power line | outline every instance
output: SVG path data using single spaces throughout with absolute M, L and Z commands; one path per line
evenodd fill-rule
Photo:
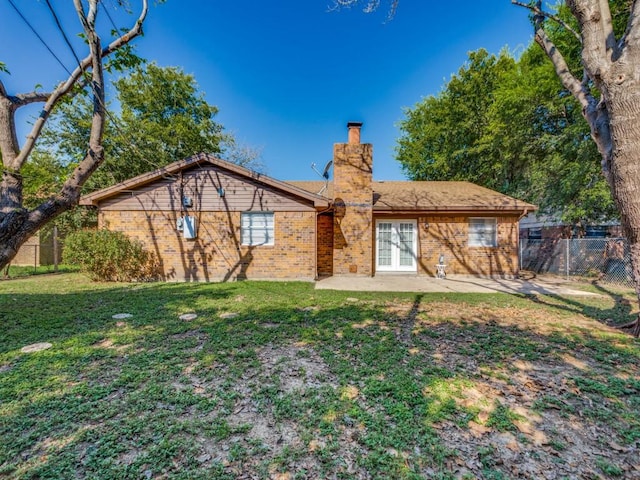
M 118 28 L 115 23 L 111 15 L 110 14 L 108 9 L 103 0 L 99 0 L 99 1 L 103 6 L 103 8 L 110 22 L 113 27 L 115 32 L 118 32 Z
M 49 52 L 53 56 L 66 72 L 70 75 L 72 74 L 71 72 L 60 59 L 41 36 L 38 32 L 31 24 L 18 8 L 12 0 L 8 0 L 10 4 L 25 23 Z
M 82 71 L 81 63 L 79 58 L 75 51 L 60 22 L 58 17 L 55 12 L 52 5 L 49 0 L 46 0 L 46 3 L 53 16 L 55 22 L 58 29 L 62 35 L 65 41 L 72 53 L 79 67 Z
M 94 95 L 104 110 L 106 117 L 109 119 L 116 130 L 135 153 L 138 159 L 156 169 L 161 168 L 161 165 L 153 162 L 146 158 L 134 143 L 130 141 L 120 125 L 118 119 L 110 112 L 105 103 L 100 97 Z M 73 75 L 70 71 L 38 32 L 31 24 L 18 8 L 12 0 L 8 0 L 10 4 L 16 12 L 43 45 L 69 75 Z M 49 0 L 45 0 L 48 7 L 54 19 L 56 26 L 73 55 L 80 69 L 82 70 L 81 62 L 64 30 L 58 17 Z M 102 0 L 99 0 L 116 32 L 118 29 Z M 169 174 L 168 178 L 176 179 L 175 175 Z M 83 89 L 87 90 L 89 86 L 85 86 Z M 89 91 L 86 93 L 94 93 Z M 162 175 L 166 178 L 168 176 Z

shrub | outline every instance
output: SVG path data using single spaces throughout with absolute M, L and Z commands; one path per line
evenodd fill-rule
M 143 281 L 156 279 L 158 275 L 158 265 L 154 255 L 144 249 L 142 243 L 128 237 L 123 233 L 100 229 L 102 230 L 83 230 L 72 233 L 67 236 L 64 243 L 63 258 L 66 263 L 77 265 L 94 280 L 109 281 Z

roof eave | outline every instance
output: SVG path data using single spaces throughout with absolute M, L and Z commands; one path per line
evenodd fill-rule
M 214 157 L 206 154 L 198 154 L 156 170 L 132 178 L 120 183 L 86 195 L 81 197 L 79 204 L 87 206 L 97 206 L 101 201 L 124 191 L 134 189 L 157 180 L 167 175 L 172 175 L 194 165 L 204 162 L 257 181 L 269 186 L 312 202 L 314 207 L 325 208 L 329 206 L 329 201 L 325 198 L 302 189 L 259 173 Z
M 374 206 L 373 210 L 377 213 L 409 214 L 424 213 L 454 213 L 459 214 L 466 213 L 499 212 L 503 214 L 521 215 L 537 209 L 534 205 L 512 206 L 441 206 L 419 207 L 394 207 L 386 206 Z

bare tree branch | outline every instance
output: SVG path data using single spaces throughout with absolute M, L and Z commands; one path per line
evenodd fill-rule
M 608 2 L 608 0 L 600 0 L 600 4 L 601 22 L 607 55 L 607 57 L 611 59 L 615 56 L 617 56 L 617 48 L 615 36 L 613 29 L 613 25 L 611 13 Z
M 560 51 L 559 51 L 543 29 L 540 28 L 535 31 L 535 41 L 539 44 L 550 59 L 559 78 L 564 87 L 571 92 L 573 96 L 577 99 L 583 109 L 587 108 L 591 103 L 595 102 L 595 100 L 582 81 L 578 80 L 571 72 L 566 61 Z
M 540 8 L 540 2 L 538 2 L 534 5 L 521 2 L 516 0 L 512 0 L 511 4 L 518 6 L 528 9 L 536 15 L 552 20 L 574 35 L 574 36 L 579 42 L 583 42 L 580 34 L 573 29 L 564 21 L 556 15 L 550 13 L 545 11 Z
M 356 5 L 361 3 L 361 0 L 334 0 L 334 5 L 333 10 L 341 8 L 349 8 Z M 380 0 L 366 0 L 366 3 L 363 9 L 364 13 L 371 13 L 378 9 L 380 4 Z M 390 0 L 390 3 L 388 15 L 389 18 L 393 18 L 397 10 L 399 0 Z
M 602 165 L 603 173 L 609 181 L 611 174 L 611 160 L 612 156 L 610 124 L 609 113 L 605 104 L 593 96 L 590 89 L 589 80 L 594 80 L 593 73 L 585 66 L 582 82 L 571 72 L 563 55 L 545 32 L 543 19 L 548 18 L 558 23 L 577 35 L 565 22 L 555 16 L 543 11 L 541 7 L 541 1 L 536 2 L 536 5 L 525 4 L 516 0 L 512 0 L 512 4 L 524 7 L 537 14 L 536 23 L 535 40 L 542 48 L 553 64 L 556 73 L 562 84 L 582 106 L 584 116 L 590 126 L 592 135 L 602 156 Z M 596 14 L 592 19 L 597 25 L 594 32 L 586 38 L 585 42 L 596 42 L 598 38 L 602 40 L 599 44 L 599 51 L 606 57 L 607 51 L 610 56 L 615 51 L 610 49 L 611 43 L 604 40 L 604 34 L 611 23 L 610 14 L 604 18 Z M 602 0 L 588 0 L 592 7 Z M 583 58 L 589 44 L 583 44 Z
M 33 149 L 36 141 L 40 134 L 52 110 L 61 99 L 66 96 L 77 83 L 85 71 L 93 65 L 93 56 L 90 54 L 82 60 L 66 81 L 58 86 L 51 94 L 34 124 L 31 131 L 28 136 L 24 145 L 17 156 L 9 166 L 14 170 L 19 170 L 26 161 Z M 104 58 L 142 33 L 142 25 L 148 11 L 148 0 L 143 0 L 141 12 L 134 26 L 126 33 L 116 39 L 101 51 L 100 57 Z M 84 12 L 81 0 L 74 0 L 75 5 L 80 4 L 79 14 L 82 18 Z
M 15 105 L 16 109 L 22 106 L 34 103 L 46 102 L 52 94 L 51 92 L 32 92 L 28 93 L 20 94 L 10 97 Z
M 620 49 L 626 48 L 630 46 L 636 47 L 640 41 L 640 3 L 638 0 L 634 0 L 624 36 L 620 39 L 619 46 Z

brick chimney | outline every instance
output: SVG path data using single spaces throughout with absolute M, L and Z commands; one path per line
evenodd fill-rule
M 334 250 L 333 254 L 334 275 L 348 275 L 371 276 L 373 272 L 373 222 L 372 205 L 373 201 L 372 180 L 373 145 L 360 143 L 361 122 L 348 122 L 348 143 L 339 143 L 334 145 L 333 173 L 334 219 Z
M 360 144 L 360 133 L 362 125 L 362 122 L 348 122 L 347 126 L 348 128 L 348 144 Z

